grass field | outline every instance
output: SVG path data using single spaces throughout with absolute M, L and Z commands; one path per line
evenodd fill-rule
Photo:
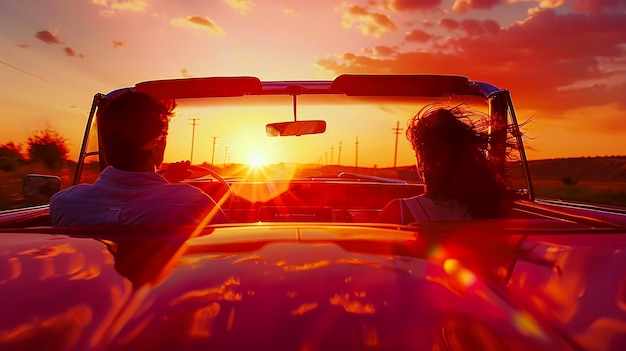
M 582 180 L 570 185 L 564 183 L 562 179 L 533 179 L 533 186 L 536 197 L 540 197 L 573 201 L 602 204 L 626 207 L 626 181 L 600 181 Z

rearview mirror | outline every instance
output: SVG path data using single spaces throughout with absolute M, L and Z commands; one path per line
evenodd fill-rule
M 326 129 L 326 122 L 322 120 L 309 120 L 305 121 L 295 121 L 272 123 L 266 125 L 266 134 L 271 137 L 280 136 L 298 136 L 310 134 L 317 134 L 324 133 Z

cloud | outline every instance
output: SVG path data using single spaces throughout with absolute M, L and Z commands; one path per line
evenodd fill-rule
M 579 12 L 592 14 L 611 13 L 622 13 L 626 4 L 626 0 L 573 0 L 572 2 L 568 1 L 571 5 L 572 10 Z M 508 0 L 509 3 L 526 2 L 533 2 L 538 3 L 536 7 L 530 9 L 528 13 L 535 14 L 544 9 L 555 9 L 563 6 L 566 2 L 565 0 Z
M 284 10 L 283 8 L 283 14 L 290 16 L 297 17 L 299 17 L 298 13 L 294 10 L 293 9 L 289 9 L 285 8 Z
M 553 9 L 561 7 L 565 2 L 565 0 L 535 0 L 540 8 L 549 9 Z
M 501 26 L 494 20 L 483 20 L 481 24 L 486 33 L 490 34 L 495 35 L 501 30 Z
M 502 28 L 493 20 L 482 21 L 466 20 L 458 22 L 451 19 L 442 19 L 439 23 L 440 27 L 460 31 L 465 35 L 438 38 L 433 48 L 427 51 L 402 51 L 395 49 L 395 53 L 383 57 L 372 55 L 372 50 L 364 50 L 360 53 L 343 53 L 333 58 L 317 61 L 318 66 L 335 74 L 348 73 L 412 73 L 457 74 L 488 82 L 511 90 L 515 100 L 530 109 L 540 109 L 557 116 L 571 109 L 594 106 L 623 101 L 624 81 L 626 77 L 626 14 L 598 15 L 572 14 L 559 15 L 551 10 L 544 10 L 535 16 L 506 28 Z M 626 101 L 619 108 L 626 109 Z
M 125 11 L 123 10 L 138 11 L 145 11 L 146 7 L 148 6 L 146 2 L 142 0 L 122 0 L 118 1 L 112 1 L 111 4 L 111 8 L 115 10 L 120 10 Z
M 245 15 L 245 14 L 251 10 L 253 5 L 254 5 L 253 1 L 249 0 L 224 0 L 225 2 L 239 14 Z
M 85 56 L 82 54 L 77 54 L 73 49 L 69 47 L 65 47 L 63 50 L 68 57 L 77 57 L 82 59 Z
M 500 33 L 501 27 L 496 21 L 492 20 L 485 20 L 481 21 L 473 19 L 468 19 L 460 21 L 460 22 L 450 18 L 443 18 L 438 21 L 438 25 L 443 28 L 449 31 L 454 31 L 458 29 L 462 31 L 469 36 L 475 36 L 488 34 L 492 35 L 496 35 Z
M 363 53 L 371 56 L 378 57 L 392 57 L 396 54 L 397 50 L 398 49 L 393 47 L 382 45 L 378 45 L 373 48 L 369 48 L 363 49 Z
M 207 17 L 195 16 L 190 16 L 185 19 L 181 18 L 173 19 L 169 22 L 173 25 L 183 27 L 190 27 L 205 30 L 212 34 L 222 36 L 226 34 L 224 30 L 214 21 Z
M 626 5 L 626 0 L 575 0 L 572 6 L 573 9 L 582 12 L 597 14 L 605 12 L 613 12 L 613 10 L 619 10 L 621 5 L 622 11 Z
M 405 34 L 405 41 L 410 42 L 425 42 L 429 41 L 432 37 L 432 35 L 424 31 L 418 29 L 414 29 Z
M 120 48 L 125 46 L 125 44 L 123 42 L 115 40 L 112 40 L 112 44 L 114 49 Z
M 388 15 L 376 12 L 370 12 L 367 8 L 354 5 L 350 5 L 347 10 L 343 15 L 341 25 L 346 28 L 352 28 L 353 25 L 357 27 L 363 34 L 372 36 L 379 38 L 397 29 L 395 25 Z
M 143 12 L 148 6 L 147 2 L 143 0 L 91 0 L 92 4 L 93 4 L 105 7 L 110 10 L 129 11 Z
M 52 31 L 44 30 L 36 33 L 35 36 L 38 39 L 48 44 L 63 44 L 63 41 L 59 39 L 56 34 L 59 31 L 55 30 Z
M 513 3 L 522 1 L 525 2 L 536 2 L 537 6 L 528 9 L 527 13 L 530 15 L 535 15 L 540 12 L 546 9 L 555 9 L 563 6 L 565 0 L 509 0 Z
M 46 30 L 36 32 L 35 37 L 47 44 L 65 44 L 57 35 L 57 30 L 50 31 Z M 63 50 L 66 55 L 70 57 L 77 57 L 84 58 L 83 54 L 77 54 L 73 49 L 69 47 L 65 47 Z
M 427 19 L 423 19 L 421 25 L 427 28 L 431 28 L 435 26 L 435 23 L 432 22 L 432 20 Z M 413 25 L 410 23 L 408 23 L 408 25 Z
M 488 34 L 497 35 L 500 31 L 500 27 L 498 23 L 493 20 L 487 20 L 481 21 L 472 19 L 468 19 L 460 22 L 460 28 L 469 36 L 476 36 Z
M 458 21 L 448 18 L 441 18 L 438 23 L 440 26 L 449 30 L 454 30 L 460 27 L 460 25 Z
M 393 55 L 394 53 L 395 55 L 395 49 L 391 47 L 387 46 L 376 46 L 373 50 L 373 54 L 377 56 L 386 56 L 388 57 Z
M 65 47 L 64 49 L 64 53 L 65 52 L 67 56 L 73 57 L 77 55 L 75 54 L 74 50 L 69 47 Z
M 452 7 L 452 10 L 459 13 L 465 13 L 470 10 L 481 9 L 483 10 L 488 9 L 492 9 L 493 7 L 501 4 L 503 0 L 455 0 L 455 1 Z
M 535 3 L 538 5 L 527 10 L 528 15 L 534 15 L 546 9 L 555 9 L 563 6 L 566 0 L 508 0 L 508 4 L 512 4 L 520 2 L 529 3 Z M 605 1 L 601 0 L 599 1 Z M 623 1 L 619 0 L 617 1 Z
M 385 7 L 397 11 L 406 11 L 423 10 L 434 9 L 438 8 L 441 4 L 443 0 L 390 0 L 385 3 Z

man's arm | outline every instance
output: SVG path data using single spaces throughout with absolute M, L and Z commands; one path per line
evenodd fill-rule
M 165 170 L 161 175 L 164 178 L 170 183 L 177 183 L 185 179 L 193 173 L 190 169 L 190 161 L 179 161 L 174 163 L 170 163 Z

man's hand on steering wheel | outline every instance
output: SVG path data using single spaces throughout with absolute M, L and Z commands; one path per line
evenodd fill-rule
M 167 168 L 162 168 L 156 171 L 157 173 L 164 177 L 169 183 L 177 183 L 185 179 L 190 179 L 190 177 L 197 178 L 205 175 L 209 175 L 214 178 L 225 188 L 226 192 L 222 198 L 218 201 L 218 205 L 221 207 L 225 200 L 229 198 L 229 213 L 232 213 L 232 207 L 235 201 L 235 194 L 234 192 L 226 180 L 218 173 L 212 169 L 204 166 L 196 165 L 191 165 L 189 161 L 179 161 L 168 165 Z M 198 172 L 200 175 L 193 174 Z
M 179 162 L 170 163 L 167 167 L 161 174 L 168 182 L 173 183 L 177 183 L 189 177 L 193 173 L 190 169 L 190 161 L 177 161 Z

